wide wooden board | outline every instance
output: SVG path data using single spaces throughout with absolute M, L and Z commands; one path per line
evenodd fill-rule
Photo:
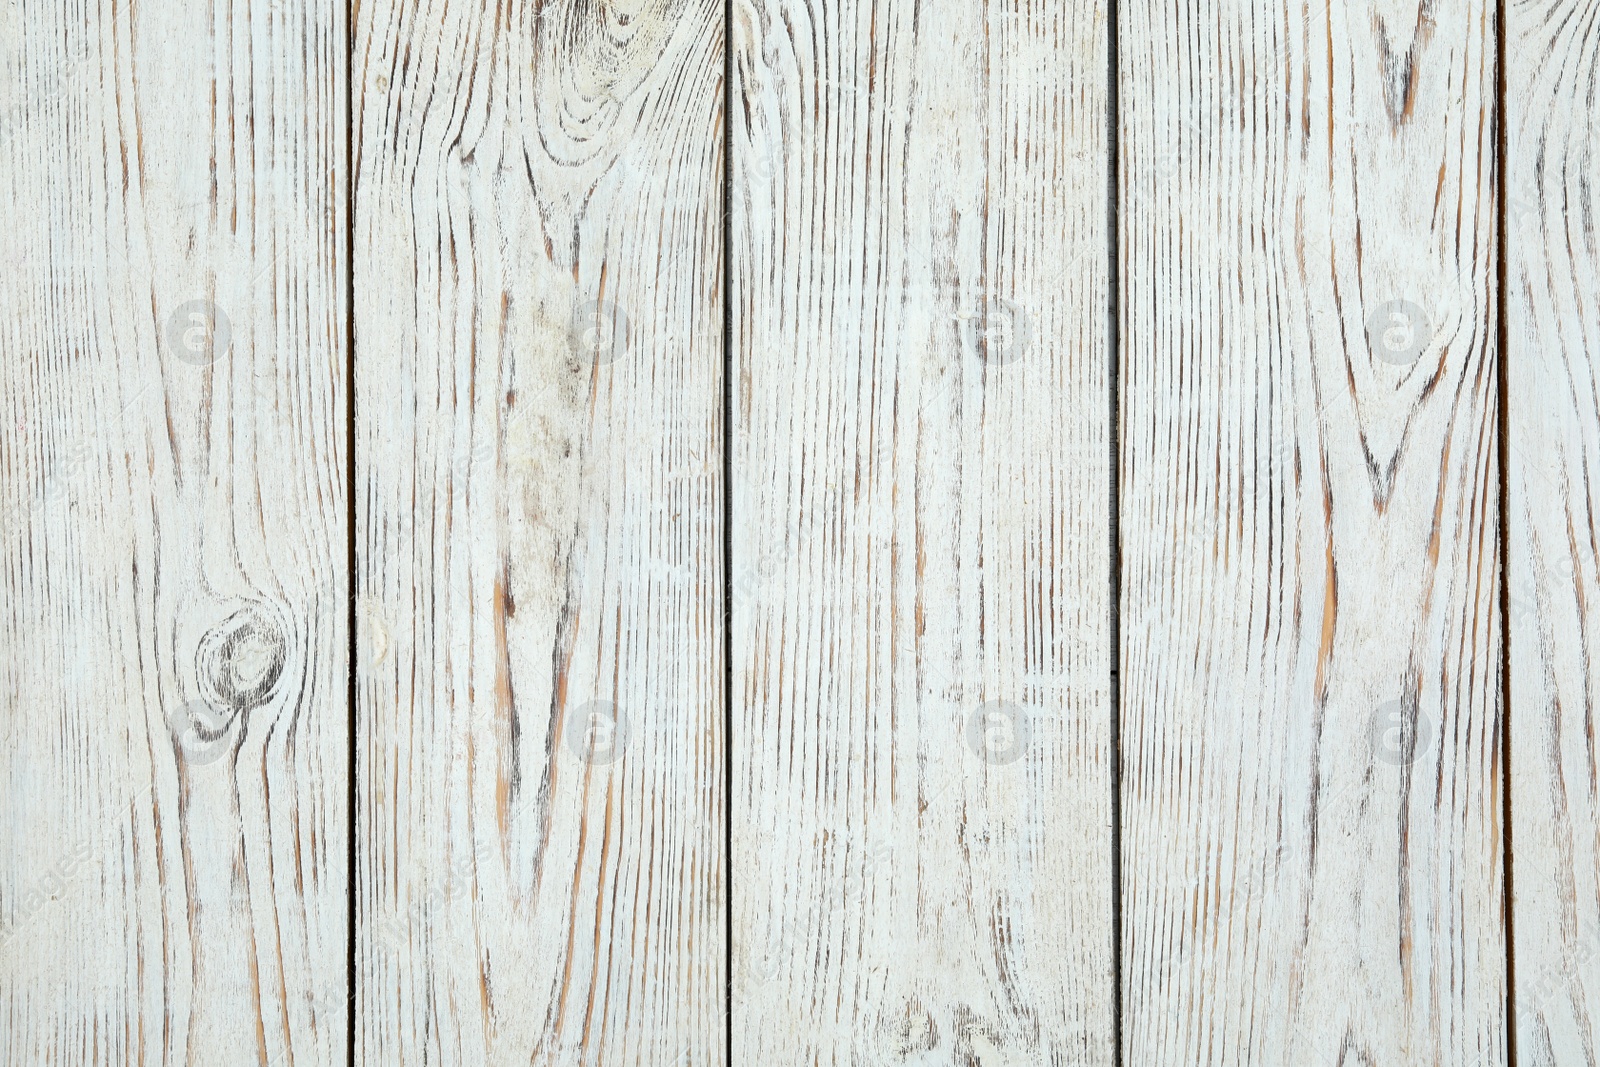
M 579 4 L 378 2 L 360 7 L 351 73 L 356 97 L 356 312 L 359 628 L 357 1060 L 375 1064 L 715 1064 L 724 1062 L 723 625 L 722 616 L 721 7 L 705 0 Z
M 1505 1063 L 1506 960 L 1502 902 L 1495 195 L 1495 8 L 1484 0 L 1175 4 L 1140 0 L 1121 6 L 1122 547 L 1125 1062 L 1146 1067 Z
M 788 1064 L 1108 1064 L 1114 1050 L 1110 703 L 1107 10 L 1096 2 L 946 3 L 935 8 L 906 0 L 738 0 L 733 7 L 732 209 L 732 702 L 733 1062 Z
M 1600 615 L 1596 515 L 1600 494 L 1593 472 L 1600 455 L 1600 251 L 1592 189 L 1600 162 L 1600 6 L 1588 0 L 1545 0 L 1507 5 L 1507 317 L 1511 784 L 1516 1033 L 1519 1064 L 1525 1067 L 1592 1067 L 1600 1062 L 1600 762 L 1596 755 L 1594 704 L 1600 692 L 1600 668 L 1594 663 Z
M 0 200 L 0 396 L 0 763 L 8 831 L 0 841 L 0 1061 L 10 1064 L 332 1064 L 345 1062 L 349 763 L 344 116 L 345 8 L 332 2 L 210 4 L 164 2 L 9 5 L 0 10 Z

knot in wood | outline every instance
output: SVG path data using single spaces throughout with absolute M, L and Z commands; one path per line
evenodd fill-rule
M 210 704 L 230 717 L 266 704 L 273 696 L 283 671 L 287 647 L 283 626 L 263 605 L 252 604 L 241 609 L 210 629 L 201 640 L 196 665 L 201 691 Z

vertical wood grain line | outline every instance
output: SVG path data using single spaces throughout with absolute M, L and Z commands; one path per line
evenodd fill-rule
M 356 1031 L 357 838 L 356 834 L 359 800 L 357 750 L 359 710 L 357 669 L 358 643 L 357 614 L 357 523 L 356 434 L 355 281 L 355 240 L 354 119 L 352 70 L 355 53 L 355 25 L 360 0 L 351 0 L 346 12 L 344 109 L 345 125 L 344 161 L 345 197 L 345 285 L 344 300 L 346 355 L 346 444 L 348 491 L 347 497 L 348 645 L 347 675 L 348 725 L 348 777 L 347 826 L 346 1065 L 355 1065 Z
M 1505 1000 L 1507 1067 L 1518 1066 L 1513 884 L 1511 644 L 1510 619 L 1510 530 L 1512 518 L 1509 493 L 1510 468 L 1509 381 L 1507 363 L 1509 357 L 1508 284 L 1507 176 L 1509 172 L 1508 141 L 1506 0 L 1498 0 L 1495 13 L 1495 158 L 1494 162 L 1497 380 L 1499 410 L 1497 419 L 1499 476 L 1499 598 L 1501 638 L 1501 707 L 1500 719 L 1503 888 L 1502 892 L 1506 977 Z
M 722 172 L 722 202 L 721 295 L 722 305 L 722 529 L 723 549 L 722 600 L 724 671 L 723 745 L 724 805 L 723 903 L 724 1001 L 723 1016 L 724 1062 L 731 1067 L 733 1060 L 733 890 L 732 846 L 733 750 L 732 533 L 732 405 L 731 196 L 733 163 L 732 110 L 732 0 L 723 0 Z
M 1107 228 L 1107 370 L 1110 409 L 1108 431 L 1108 473 L 1110 520 L 1109 573 L 1109 704 L 1112 877 L 1111 895 L 1113 1064 L 1123 1067 L 1123 962 L 1121 748 L 1121 687 L 1122 638 L 1120 624 L 1122 585 L 1120 480 L 1121 412 L 1120 379 L 1121 362 L 1120 191 L 1120 1 L 1107 0 L 1107 171 L 1108 193 Z

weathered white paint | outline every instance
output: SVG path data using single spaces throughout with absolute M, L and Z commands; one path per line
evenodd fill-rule
M 1095 3 L 736 2 L 733 11 L 733 488 L 733 1062 L 796 1064 L 1111 1064 L 1113 1044 L 1110 716 L 1107 41 L 1105 8 Z
M 344 8 L 330 3 L 212 5 L 169 0 L 152 4 L 13 5 L 0 10 L 0 186 L 7 209 L 0 245 L 0 722 L 6 829 L 0 844 L 0 1058 L 7 1064 L 343 1063 L 346 1041 L 348 767 L 344 233 Z
M 1125 1060 L 1129 1065 L 1504 1064 L 1506 1049 L 1499 722 L 1500 657 L 1494 187 L 1494 7 L 1483 0 L 1177 4 L 1142 0 L 1122 5 L 1122 600 Z
M 1600 497 L 1593 473 L 1600 446 L 1600 263 L 1592 189 L 1600 160 L 1600 122 L 1595 99 L 1600 70 L 1597 35 L 1600 6 L 1578 0 L 1546 0 L 1507 5 L 1507 160 L 1509 538 L 1513 895 L 1518 1063 L 1526 1067 L 1591 1067 L 1600 1062 L 1600 780 L 1593 707 L 1600 688 L 1593 636 L 1599 623 L 1596 510 Z
M 406 4 L 383 0 L 360 8 L 352 76 L 357 96 L 356 272 L 358 555 L 360 582 L 357 1060 L 375 1064 L 720 1064 L 724 1055 L 723 632 L 722 615 L 721 6 L 701 0 L 606 4 Z

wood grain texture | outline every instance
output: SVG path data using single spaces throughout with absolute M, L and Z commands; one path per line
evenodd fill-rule
M 1502 887 L 1494 144 L 1494 8 L 1482 0 L 1168 4 L 1140 0 L 1122 5 L 1122 539 L 1125 1062 L 1138 1065 L 1503 1064 L 1506 1054 Z
M 723 638 L 722 599 L 721 9 L 709 0 L 552 4 L 378 0 L 359 9 L 352 74 L 357 99 L 356 286 L 359 631 L 357 1060 L 373 1064 L 715 1064 L 724 1062 Z
M 1600 1062 L 1600 766 L 1596 754 L 1594 706 L 1600 683 L 1595 653 L 1599 487 L 1592 473 L 1600 453 L 1600 252 L 1593 187 L 1600 158 L 1600 6 L 1588 0 L 1540 0 L 1507 6 L 1507 291 L 1511 662 L 1512 818 L 1517 1047 L 1523 1067 L 1593 1067 Z
M 326 2 L 47 4 L 0 8 L 0 184 L 8 210 L 0 244 L 0 622 L 0 747 L 8 829 L 0 843 L 0 1062 L 19 1064 L 331 1064 L 345 1062 L 348 870 L 348 619 L 344 250 L 344 7 Z
M 733 6 L 733 450 L 733 1062 L 783 1064 L 1110 1064 L 1113 1045 L 1110 715 L 1106 12 L 1098 3 L 950 3 L 934 8 L 900 0 L 740 0 Z

